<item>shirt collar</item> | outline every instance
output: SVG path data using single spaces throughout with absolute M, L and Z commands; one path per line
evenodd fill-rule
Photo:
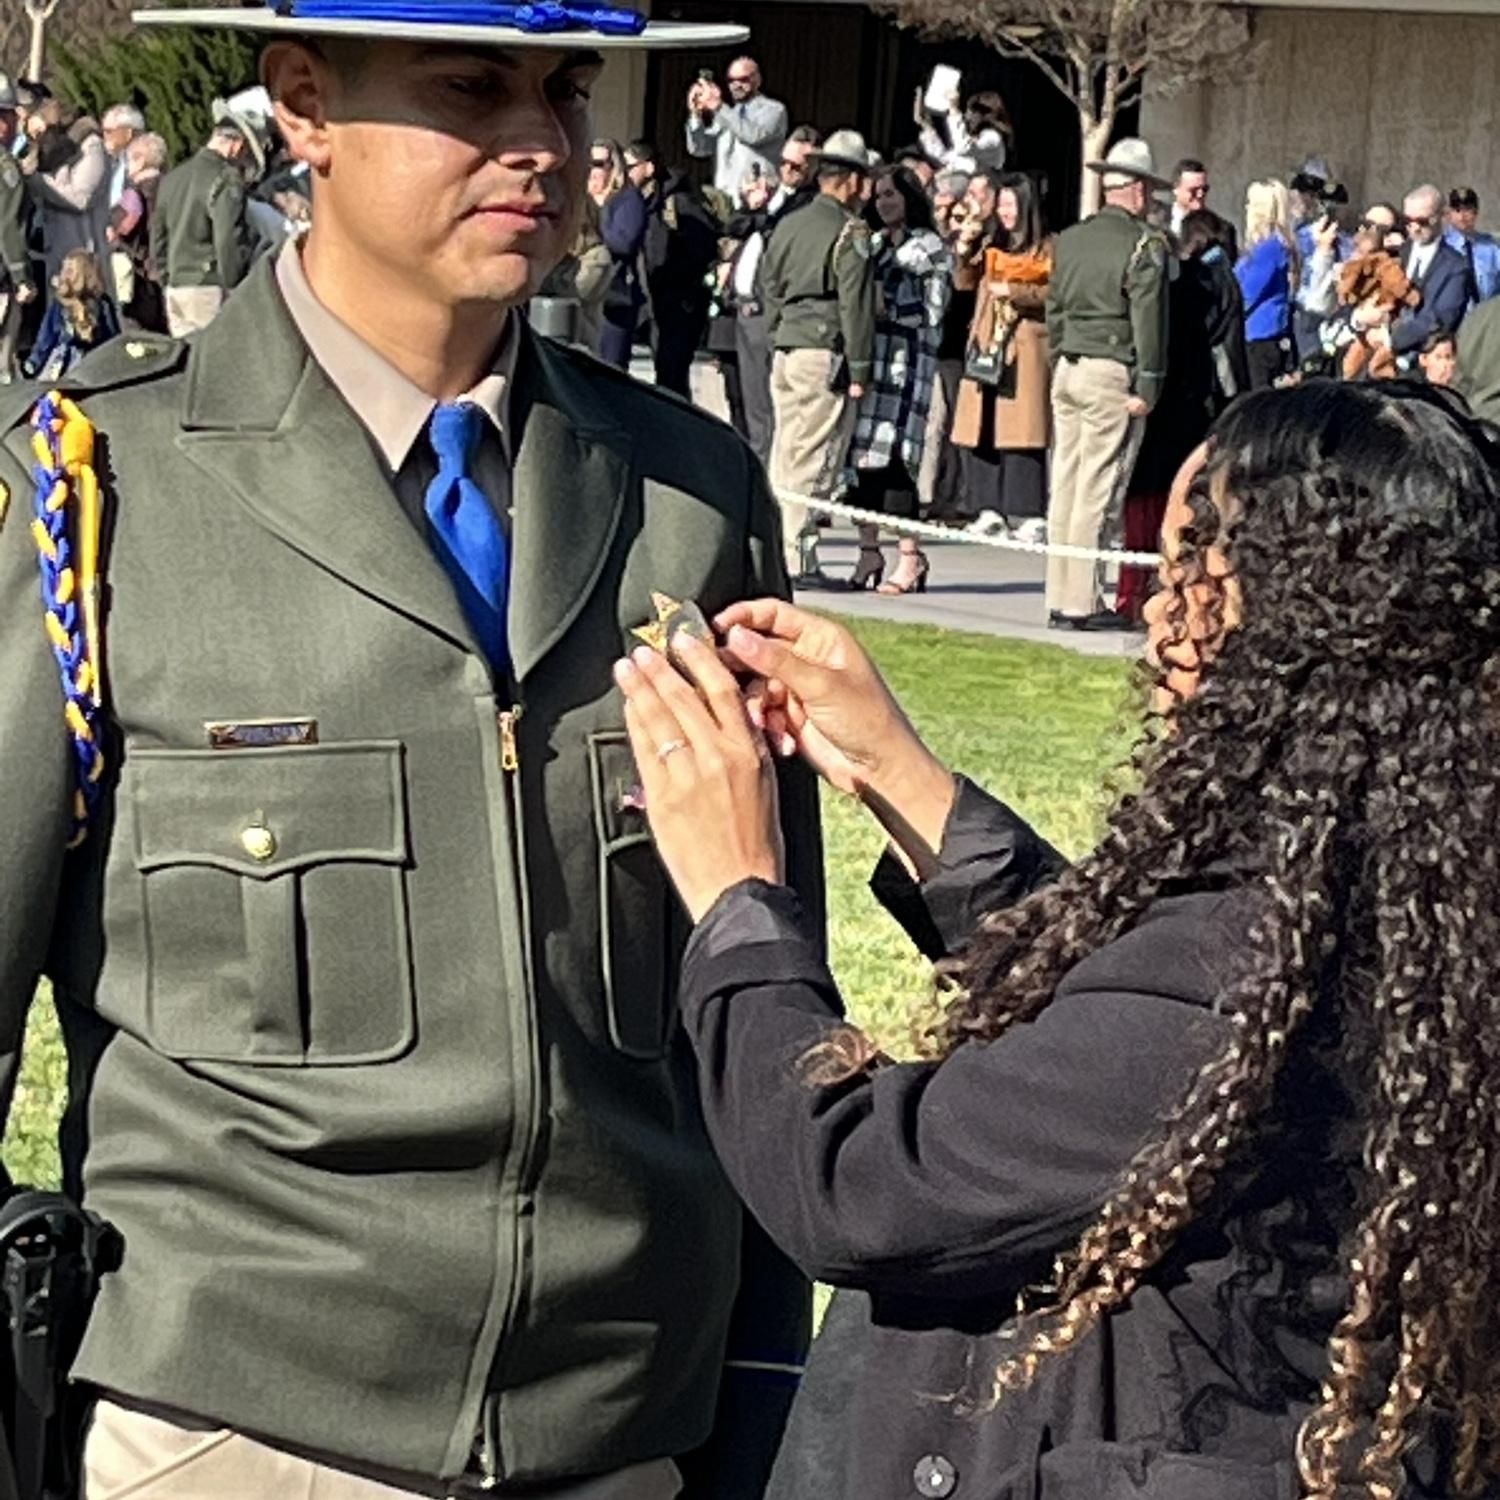
M 427 427 L 437 403 L 320 302 L 306 277 L 298 244 L 289 242 L 278 258 L 276 268 L 278 284 L 290 314 L 310 352 L 371 435 L 393 474 L 400 470 Z M 510 461 L 509 416 L 519 342 L 512 314 L 507 320 L 491 371 L 461 398 L 479 406 L 491 422 Z

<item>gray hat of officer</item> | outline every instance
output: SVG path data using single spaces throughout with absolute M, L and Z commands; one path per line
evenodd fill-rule
M 0 111 L 12 112 L 17 110 L 19 106 L 19 98 L 13 82 L 8 74 L 0 71 Z
M 216 125 L 230 125 L 238 130 L 255 160 L 258 173 L 264 173 L 273 117 L 273 105 L 268 91 L 262 86 L 253 86 L 226 98 L 217 98 L 212 103 L 212 117 Z
M 569 50 L 651 50 L 732 46 L 749 39 L 749 28 L 738 24 L 707 24 L 677 21 L 651 21 L 631 7 L 590 0 L 266 0 L 262 3 L 206 8 L 163 7 L 133 12 L 133 21 L 142 26 L 185 26 L 246 31 L 266 36 L 347 37 L 369 40 L 390 39 L 503 50 L 538 47 Z
M 877 164 L 877 159 L 869 149 L 862 134 L 852 129 L 839 129 L 830 134 L 821 149 L 815 153 L 814 160 L 819 167 L 828 166 L 848 168 L 867 175 L 871 173 Z
M 1139 138 L 1127 137 L 1112 146 L 1104 160 L 1087 162 L 1088 169 L 1103 175 L 1105 189 L 1128 186 L 1132 181 L 1141 181 L 1157 191 L 1169 189 L 1171 184 L 1157 174 L 1152 150 L 1147 142 Z

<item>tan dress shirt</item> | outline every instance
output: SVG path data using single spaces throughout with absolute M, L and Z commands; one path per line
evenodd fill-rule
M 305 275 L 298 245 L 290 242 L 279 255 L 276 268 L 278 283 L 290 315 L 313 356 L 368 431 L 406 513 L 425 532 L 425 493 L 438 468 L 426 430 L 438 401 L 419 388 L 320 302 Z M 511 314 L 489 373 L 462 398 L 479 406 L 490 420 L 475 460 L 473 477 L 490 499 L 508 532 L 511 506 L 510 400 L 519 345 Z

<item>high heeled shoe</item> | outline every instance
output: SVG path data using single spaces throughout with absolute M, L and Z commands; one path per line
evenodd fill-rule
M 891 581 L 879 584 L 877 593 L 888 596 L 914 593 L 923 594 L 927 591 L 930 564 L 926 554 L 919 551 L 913 555 L 916 559 L 916 571 L 912 577 L 904 582 Z
M 886 562 L 883 552 L 877 547 L 866 547 L 861 549 L 855 572 L 848 585 L 852 592 L 878 591 L 884 577 Z

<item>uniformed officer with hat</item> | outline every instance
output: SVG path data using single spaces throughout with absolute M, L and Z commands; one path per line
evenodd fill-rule
M 18 96 L 12 79 L 0 72 L 0 385 L 9 384 L 14 377 L 15 347 L 24 305 L 36 297 L 27 246 L 28 202 L 23 175 L 12 150 L 18 127 Z
M 874 373 L 875 289 L 869 231 L 860 214 L 874 163 L 862 136 L 850 129 L 833 132 L 816 158 L 817 196 L 781 221 L 766 250 L 760 270 L 773 353 L 772 391 L 775 425 L 770 471 L 776 489 L 815 499 L 833 499 L 839 487 L 863 389 Z M 825 586 L 828 580 L 818 570 L 815 526 L 806 503 L 790 502 L 784 512 L 788 567 L 801 587 Z
M 221 308 L 225 298 L 248 274 L 257 240 L 248 214 L 247 183 L 264 172 L 268 122 L 218 98 L 213 104 L 213 130 L 206 145 L 163 177 L 151 223 L 153 260 L 161 269 L 165 290 L 168 327 L 173 335 L 181 338 L 207 327 Z
M 661 23 L 598 5 L 280 0 L 273 6 L 142 13 L 142 24 L 238 28 L 265 37 L 262 71 L 288 148 L 311 168 L 315 210 L 307 241 L 259 264 L 194 340 L 120 339 L 78 366 L 61 391 L 0 397 L 0 825 L 0 1045 L 10 1077 L 36 978 L 50 976 L 73 1067 L 67 1181 L 119 1233 L 120 1267 L 105 1277 L 73 1373 L 100 1392 L 86 1446 L 86 1500 L 277 1500 L 514 1493 L 563 1500 L 750 1500 L 760 1494 L 808 1336 L 809 1289 L 747 1224 L 707 1142 L 673 990 L 687 924 L 653 851 L 611 667 L 636 632 L 786 586 L 776 513 L 758 463 L 722 423 L 530 331 L 520 309 L 571 244 L 586 192 L 590 95 L 606 54 L 636 47 L 734 43 L 744 30 Z M 782 784 L 789 878 L 820 903 L 816 800 L 800 776 Z
M 1148 416 L 1163 387 L 1167 349 L 1169 244 L 1164 233 L 1146 221 L 1153 194 L 1170 186 L 1156 172 L 1150 147 L 1140 139 L 1123 139 L 1089 169 L 1103 174 L 1104 205 L 1099 212 L 1058 236 L 1046 310 L 1052 377 L 1053 438 L 1047 530 L 1049 542 L 1093 549 L 1118 542 L 1123 502 Z M 1098 563 L 1051 555 L 1048 560 L 1046 590 L 1049 624 L 1078 629 L 1119 628 L 1129 624 L 1105 605 L 1106 570 Z

